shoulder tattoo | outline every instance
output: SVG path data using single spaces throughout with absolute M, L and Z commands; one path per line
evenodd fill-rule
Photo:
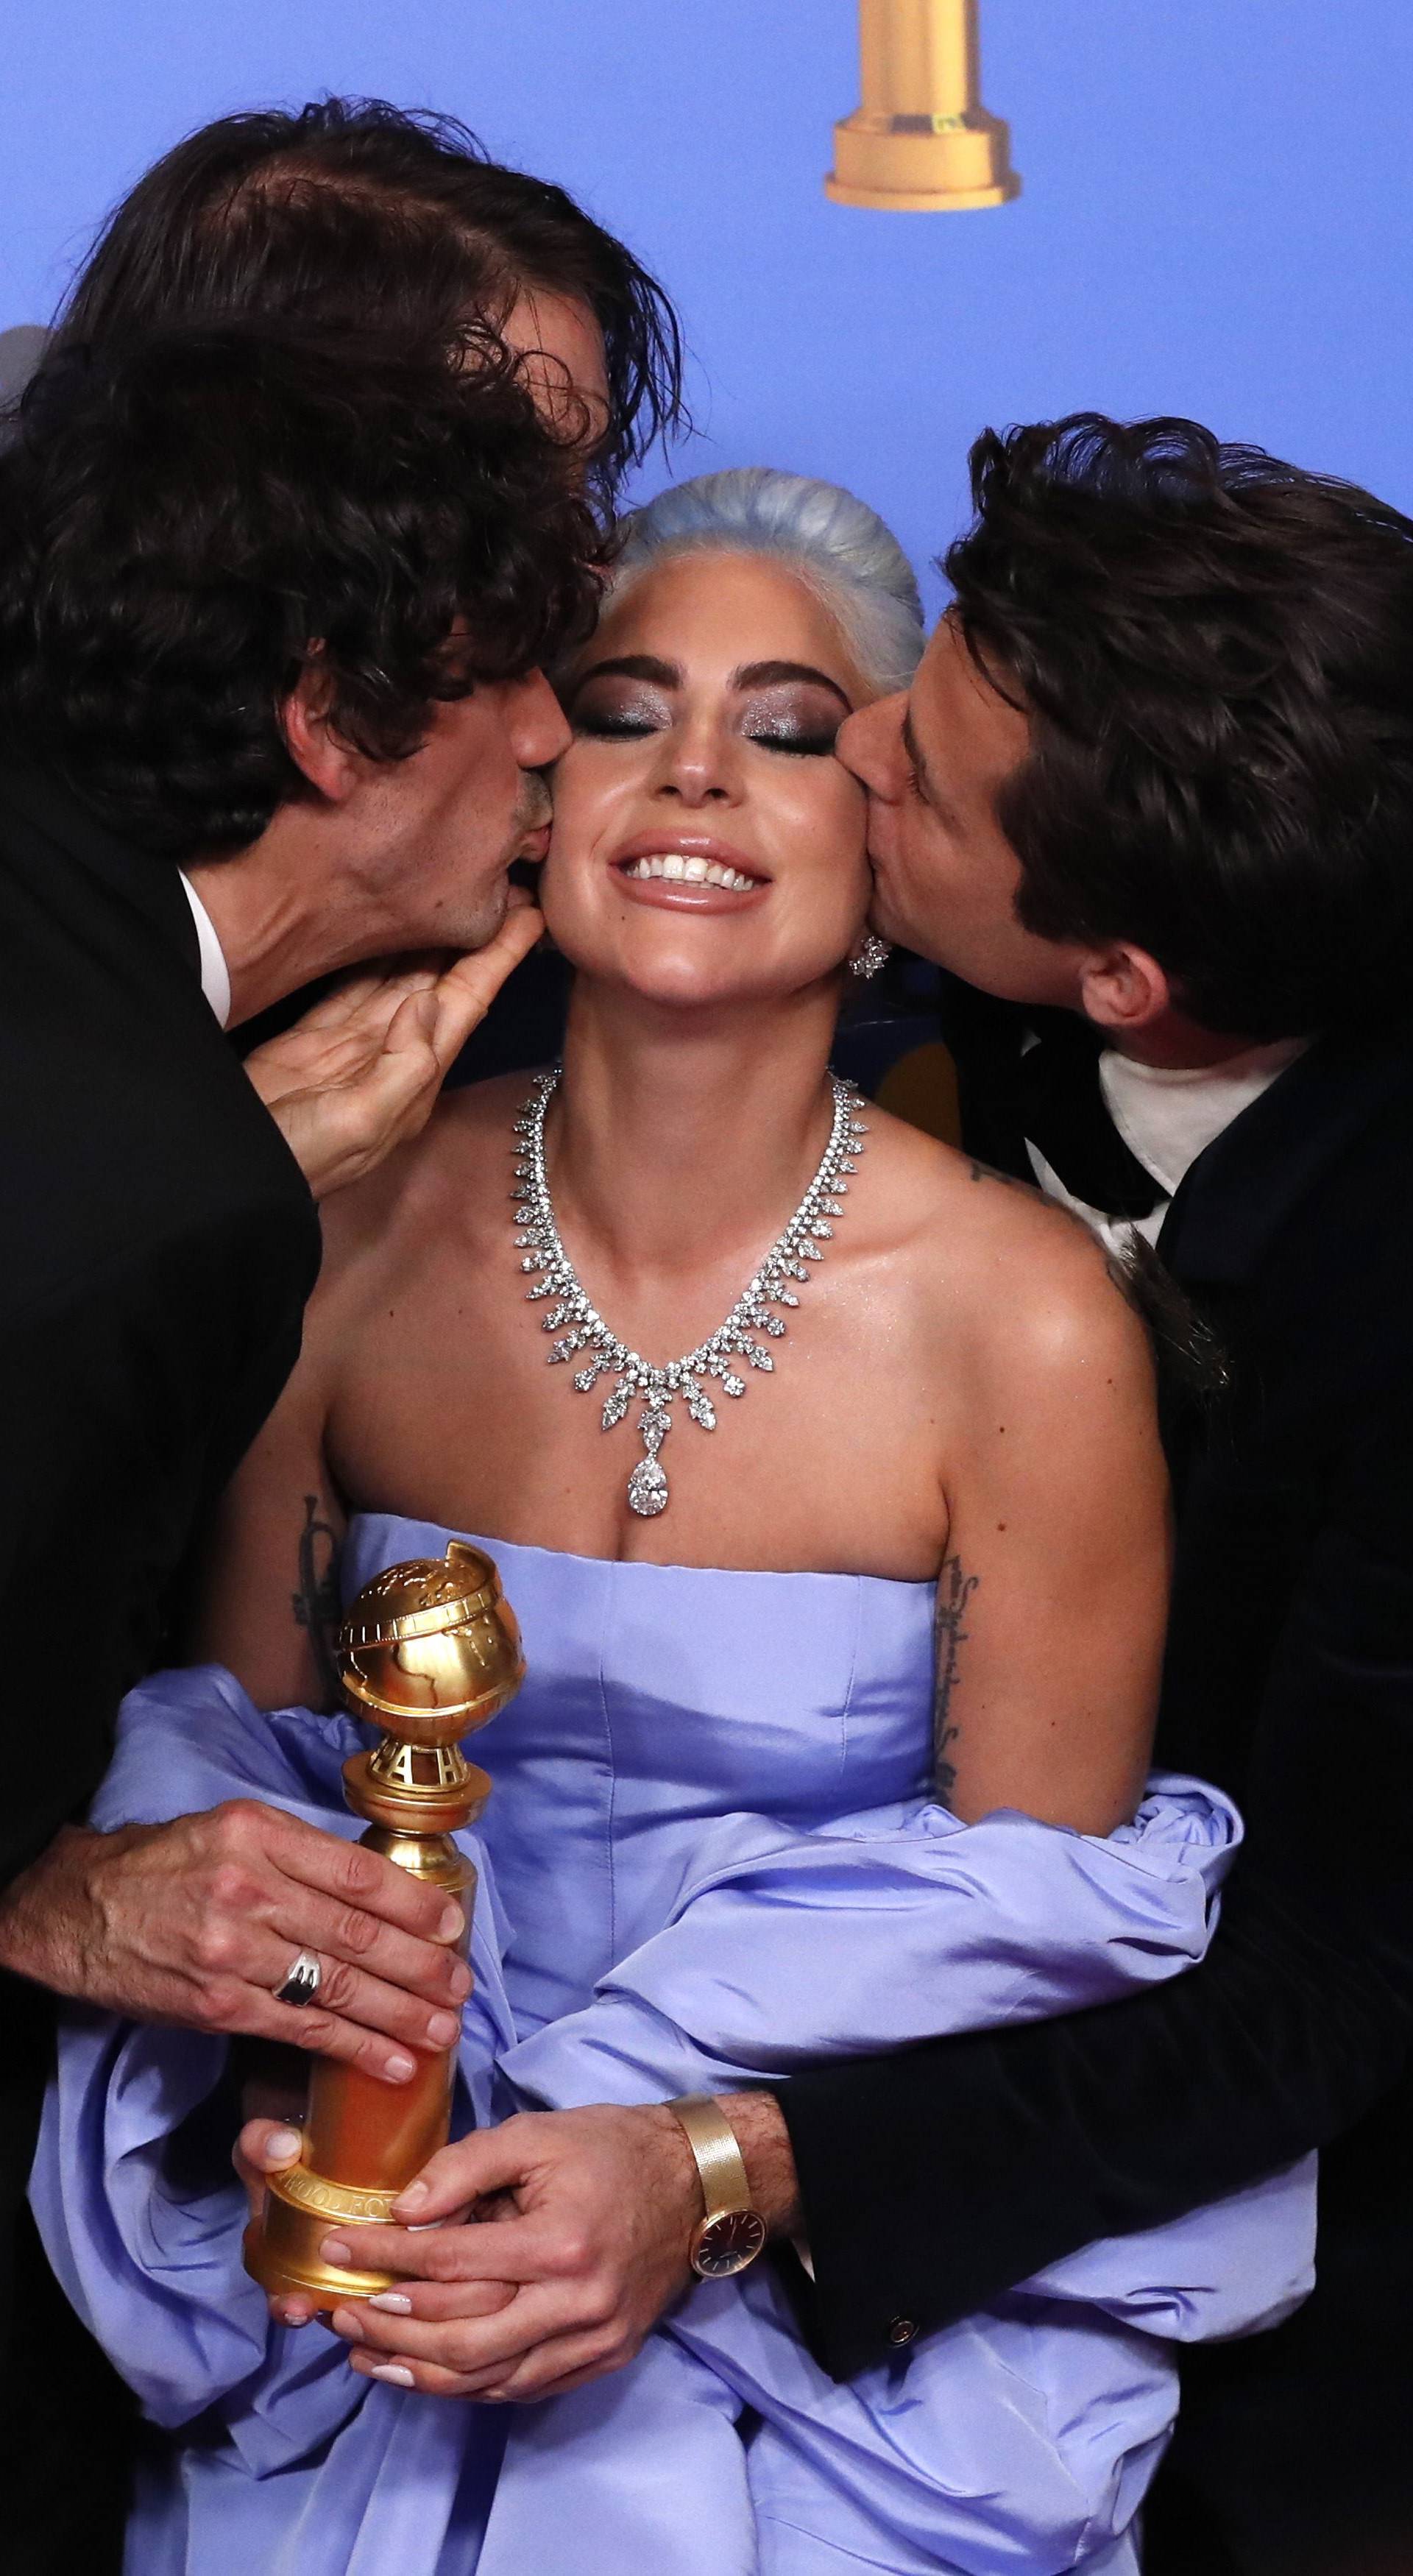
M 973 1183 L 994 1182 L 1007 1189 L 1020 1192 L 1034 1200 L 1044 1200 L 1044 1194 L 1037 1183 L 1028 1182 L 1018 1175 L 1008 1173 L 987 1164 L 974 1157 L 968 1157 L 969 1177 Z

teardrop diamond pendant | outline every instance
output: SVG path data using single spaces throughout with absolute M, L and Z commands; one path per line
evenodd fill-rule
M 785 1282 L 807 1282 L 835 1230 L 830 1220 L 844 1215 L 843 1197 L 869 1131 L 859 1115 L 862 1100 L 851 1084 L 831 1074 L 834 1107 L 830 1137 L 818 1170 L 798 1208 L 721 1326 L 698 1348 L 664 1367 L 649 1362 L 615 1335 L 594 1309 L 564 1249 L 555 1221 L 545 1168 L 544 1127 L 548 1104 L 562 1076 L 559 1066 L 538 1078 L 514 1126 L 516 1246 L 521 1273 L 535 1275 L 526 1299 L 554 1298 L 543 1328 L 560 1334 L 547 1356 L 551 1365 L 585 1353 L 587 1363 L 572 1375 L 575 1390 L 590 1393 L 602 1375 L 616 1380 L 602 1408 L 602 1427 L 608 1432 L 624 1419 L 634 1399 L 642 1399 L 636 1427 L 646 1453 L 628 1477 L 627 1504 L 638 1517 L 655 1518 L 669 1506 L 670 1488 L 658 1453 L 672 1428 L 678 1396 L 698 1428 L 714 1433 L 718 1415 L 702 1381 L 713 1379 L 726 1397 L 739 1398 L 747 1392 L 747 1379 L 735 1362 L 769 1374 L 776 1361 L 753 1332 L 781 1339 L 788 1319 L 773 1308 L 797 1309 L 800 1297 Z
M 648 1457 L 639 1462 L 630 1475 L 627 1496 L 630 1508 L 640 1517 L 648 1518 L 656 1516 L 666 1509 L 670 1496 L 668 1481 L 664 1470 L 656 1458 Z

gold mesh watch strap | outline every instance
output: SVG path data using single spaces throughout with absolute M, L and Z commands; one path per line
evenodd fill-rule
M 750 2209 L 752 2204 L 744 2161 L 731 2123 L 710 2096 L 696 2095 L 674 2098 L 666 2106 L 675 2116 L 684 2130 L 697 2163 L 708 2221 L 728 2212 Z

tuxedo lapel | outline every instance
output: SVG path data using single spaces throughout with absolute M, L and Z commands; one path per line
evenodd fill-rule
M 1164 1202 L 1168 1193 L 1132 1151 L 1111 1114 L 1101 1081 L 1102 1035 L 1089 1021 L 1073 1013 L 1036 1013 L 1033 1035 L 1021 1054 L 1019 1069 L 1020 1114 L 1026 1138 L 1072 1198 L 1113 1218 L 1143 1219 Z

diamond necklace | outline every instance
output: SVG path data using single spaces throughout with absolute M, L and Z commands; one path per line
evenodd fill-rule
M 602 1428 L 608 1432 L 624 1419 L 633 1400 L 642 1399 L 637 1428 L 645 1453 L 631 1473 L 626 1496 L 631 1509 L 645 1519 L 665 1511 L 671 1494 L 659 1453 L 673 1423 L 673 1407 L 680 1395 L 692 1420 L 706 1432 L 716 1429 L 716 1412 L 706 1382 L 715 1380 L 726 1397 L 743 1397 L 748 1380 L 732 1363 L 742 1358 L 750 1368 L 769 1373 L 775 1363 L 755 1331 L 778 1340 L 788 1327 L 776 1308 L 796 1309 L 800 1300 L 789 1282 L 805 1283 L 830 1239 L 868 1130 L 858 1115 L 862 1100 L 852 1084 L 832 1074 L 833 1120 L 824 1155 L 804 1197 L 723 1323 L 698 1347 L 667 1366 L 655 1366 L 619 1339 L 594 1309 L 562 1245 L 554 1215 L 545 1168 L 544 1129 L 548 1104 L 561 1079 L 562 1066 L 539 1076 L 515 1124 L 515 1241 L 523 1274 L 535 1276 L 527 1300 L 554 1299 L 541 1329 L 559 1335 L 548 1355 L 549 1364 L 566 1363 L 582 1351 L 589 1355 L 572 1380 L 577 1390 L 589 1394 L 601 1376 L 617 1378 L 602 1410 Z

